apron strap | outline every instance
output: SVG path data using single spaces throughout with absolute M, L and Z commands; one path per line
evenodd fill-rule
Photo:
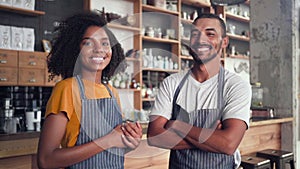
M 177 113 L 178 112 L 174 112 L 174 108 L 176 107 L 176 103 L 178 96 L 179 93 L 181 89 L 189 75 L 191 70 L 189 70 L 183 78 L 180 83 L 176 89 L 176 90 L 173 97 L 172 108 L 172 118 L 174 115 L 175 119 L 177 115 L 173 113 Z
M 83 83 L 79 75 L 76 75 L 76 79 L 78 83 L 80 91 L 80 95 L 81 99 L 86 99 L 84 87 Z
M 113 93 L 110 89 L 107 84 L 104 84 L 104 85 L 108 91 L 112 99 L 113 98 L 114 99 L 115 98 Z
M 223 93 L 224 85 L 225 81 L 224 83 L 225 73 L 224 69 L 221 65 L 220 67 L 220 71 L 218 77 L 218 98 L 217 105 L 218 103 L 218 108 L 220 111 L 221 113 L 223 110 L 224 106 L 224 102 Z
M 80 76 L 78 74 L 76 77 L 77 83 L 78 81 L 80 91 L 80 95 L 81 99 L 86 99 L 84 85 L 82 81 Z M 112 99 L 113 98 L 114 99 L 115 98 L 112 91 L 111 91 L 107 85 L 108 84 L 104 84 L 104 85 L 109 93 Z

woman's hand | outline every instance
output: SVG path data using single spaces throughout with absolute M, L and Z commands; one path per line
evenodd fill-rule
M 117 125 L 107 136 L 106 136 L 110 146 L 105 148 L 117 147 L 120 148 L 126 148 L 127 146 L 124 141 L 123 141 L 125 137 L 123 132 L 121 128 L 122 128 L 122 124 Z
M 139 144 L 141 140 L 142 136 L 142 128 L 139 122 L 131 123 L 133 122 L 127 122 L 123 124 L 121 128 L 125 136 L 126 137 L 122 136 L 122 139 L 125 145 L 130 148 L 133 149 L 135 149 Z

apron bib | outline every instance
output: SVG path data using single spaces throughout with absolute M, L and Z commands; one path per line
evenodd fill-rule
M 186 168 L 193 169 L 234 169 L 234 159 L 233 155 L 229 155 L 218 153 L 209 152 L 203 151 L 199 149 L 186 149 L 184 150 L 171 150 L 170 158 L 169 163 L 169 168 L 172 169 L 188 169 Z M 173 102 L 172 115 L 171 120 L 180 120 L 195 126 L 203 128 L 211 128 L 215 124 L 217 120 L 221 120 L 224 104 L 223 96 L 224 80 L 224 70 L 221 66 L 218 77 L 218 88 L 217 109 L 202 109 L 189 113 L 176 103 L 178 95 L 182 87 L 189 75 L 190 71 L 186 74 L 178 86 L 176 90 L 173 98 Z
M 94 140 L 107 134 L 113 130 L 117 125 L 122 123 L 122 115 L 116 100 L 111 90 L 105 85 L 105 86 L 110 94 L 111 98 L 95 99 L 87 99 L 85 95 L 83 82 L 79 76 L 75 76 L 79 85 L 80 90 L 80 94 L 82 105 L 82 110 L 80 130 L 76 145 L 80 145 Z M 111 148 L 104 151 L 93 156 L 86 160 L 68 167 L 74 169 L 124 169 L 124 149 L 120 148 Z

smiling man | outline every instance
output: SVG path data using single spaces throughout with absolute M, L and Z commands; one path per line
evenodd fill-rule
M 203 14 L 195 19 L 191 32 L 190 47 L 190 53 L 194 60 L 194 66 L 188 71 L 171 75 L 162 82 L 154 106 L 150 115 L 150 121 L 148 129 L 148 142 L 150 145 L 168 149 L 171 149 L 169 168 L 180 169 L 192 168 L 203 169 L 229 169 L 238 168 L 240 157 L 237 149 L 249 125 L 251 94 L 251 89 L 250 84 L 244 81 L 238 76 L 224 69 L 220 64 L 220 58 L 222 54 L 222 49 L 226 48 L 229 42 L 226 32 L 226 26 L 223 20 L 214 14 Z

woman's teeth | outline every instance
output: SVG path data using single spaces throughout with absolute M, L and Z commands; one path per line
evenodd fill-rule
M 101 57 L 93 57 L 92 59 L 96 61 L 103 61 L 105 59 Z

